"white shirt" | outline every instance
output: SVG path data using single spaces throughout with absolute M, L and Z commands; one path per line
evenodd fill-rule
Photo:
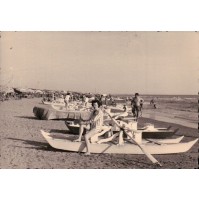
M 70 95 L 66 95 L 65 100 L 68 101 L 70 100 Z

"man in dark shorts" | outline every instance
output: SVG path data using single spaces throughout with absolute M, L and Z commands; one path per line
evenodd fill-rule
M 132 112 L 137 119 L 138 119 L 138 118 L 140 115 L 143 103 L 144 102 L 142 98 L 140 98 L 139 93 L 135 93 L 135 95 L 132 100 L 131 103 L 132 108 Z

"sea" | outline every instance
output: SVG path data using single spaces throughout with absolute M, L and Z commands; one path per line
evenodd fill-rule
M 183 100 L 198 101 L 199 99 L 199 95 L 165 95 L 149 94 L 144 94 L 139 96 L 141 96 L 141 97 L 149 99 L 155 98 L 162 99 L 178 100 Z M 132 98 L 135 95 L 133 94 L 113 94 L 114 97 L 125 98 L 130 97 L 128 98 Z

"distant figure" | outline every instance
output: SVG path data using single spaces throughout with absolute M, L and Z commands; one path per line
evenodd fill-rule
M 111 103 L 112 104 L 114 100 L 113 99 L 111 95 L 110 99 Z
M 84 106 L 87 107 L 89 100 L 89 98 L 88 97 L 84 95 L 83 98 Z
M 103 95 L 100 95 L 100 99 L 98 100 L 102 103 L 100 104 L 103 105 Z
M 123 107 L 124 112 L 128 111 L 127 110 L 127 108 L 125 104 Z
M 131 104 L 132 108 L 132 112 L 137 119 L 138 119 L 139 115 L 140 116 L 143 105 L 144 100 L 141 98 L 140 99 L 139 93 L 135 93 L 135 95 L 132 99 Z
M 105 104 L 107 107 L 108 103 L 108 97 L 106 95 L 105 100 Z
M 70 99 L 72 103 L 74 101 L 74 97 L 72 93 L 70 93 Z
M 153 105 L 154 109 L 158 108 L 156 107 L 156 103 L 154 99 L 153 98 L 150 102 L 150 105 Z
M 112 106 L 116 106 L 116 103 L 113 97 L 111 97 L 110 100 Z
M 141 111 L 143 108 L 144 100 L 142 99 L 141 98 L 140 103 Z
M 52 93 L 52 103 L 55 99 L 55 95 L 56 94 Z
M 47 94 L 47 101 L 50 102 L 52 101 L 50 94 Z
M 70 94 L 68 92 L 67 95 L 66 95 L 64 100 L 65 104 L 65 106 L 67 109 L 69 104 L 70 98 Z

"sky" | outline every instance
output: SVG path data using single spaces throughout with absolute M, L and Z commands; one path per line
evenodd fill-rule
M 114 93 L 128 94 L 138 92 L 141 94 L 197 94 L 199 87 L 199 32 L 1 32 L 0 45 L 0 84 L 4 86 L 44 89 L 61 90 L 69 90 L 83 92 Z

